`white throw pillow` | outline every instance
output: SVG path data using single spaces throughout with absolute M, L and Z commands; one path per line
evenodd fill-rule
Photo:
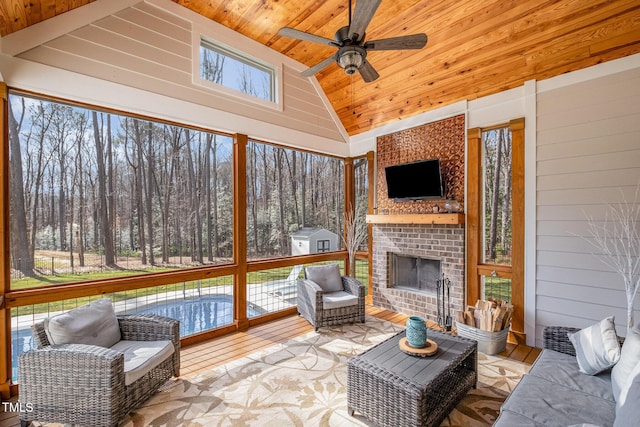
M 576 356 L 580 371 L 589 375 L 595 375 L 615 365 L 620 358 L 620 348 L 615 329 L 614 316 L 610 316 L 591 326 L 574 333 L 569 333 L 568 336 L 574 347 L 576 352 Z
M 45 331 L 51 344 L 89 344 L 108 348 L 120 341 L 121 337 L 119 325 L 110 299 L 104 298 L 47 319 L 44 323 Z
M 625 384 L 620 393 L 620 396 L 616 404 L 616 416 L 613 427 L 637 427 L 640 419 L 640 363 L 635 366 L 635 367 L 630 374 L 629 379 Z
M 328 264 L 326 265 L 310 266 L 305 268 L 305 277 L 314 282 L 325 292 L 329 292 L 344 291 L 340 271 L 338 264 Z
M 618 401 L 621 391 L 624 387 L 626 382 L 630 380 L 631 373 L 640 361 L 640 330 L 633 328 L 635 329 L 630 330 L 626 337 L 623 345 L 621 351 L 620 359 L 612 369 L 611 374 L 612 388 L 616 401 Z

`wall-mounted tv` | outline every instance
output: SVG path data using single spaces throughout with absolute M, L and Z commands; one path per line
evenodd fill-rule
M 440 159 L 429 159 L 414 162 L 390 166 L 385 168 L 388 198 L 398 201 L 405 201 L 444 198 L 444 184 L 442 177 L 440 163 Z

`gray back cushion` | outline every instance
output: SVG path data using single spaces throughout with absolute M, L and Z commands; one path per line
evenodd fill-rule
M 635 367 L 640 361 L 640 331 L 636 328 L 629 330 L 622 347 L 620 359 L 612 369 L 611 373 L 612 387 L 616 401 L 619 401 L 620 393 L 626 382 L 630 380 L 631 373 Z
M 305 277 L 314 282 L 325 292 L 330 292 L 343 291 L 342 278 L 338 264 L 329 264 L 325 265 L 311 266 L 305 268 Z
M 44 323 L 45 331 L 51 344 L 87 344 L 110 348 L 121 339 L 119 324 L 110 299 L 103 298 L 64 313 L 46 319 Z

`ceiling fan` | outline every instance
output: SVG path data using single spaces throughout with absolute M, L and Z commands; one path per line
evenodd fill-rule
M 365 31 L 382 0 L 357 0 L 353 14 L 351 14 L 351 0 L 349 0 L 349 25 L 341 28 L 336 32 L 333 40 L 302 31 L 287 27 L 280 28 L 278 35 L 331 46 L 338 48 L 337 52 L 319 63 L 300 73 L 305 77 L 309 77 L 321 71 L 335 61 L 349 75 L 359 72 L 365 82 L 372 82 L 380 76 L 366 58 L 368 51 L 420 49 L 427 44 L 427 35 L 423 33 L 370 41 L 365 41 Z

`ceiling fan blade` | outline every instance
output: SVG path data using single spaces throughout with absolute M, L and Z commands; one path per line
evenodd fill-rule
M 358 70 L 364 81 L 368 83 L 374 81 L 380 76 L 370 63 L 366 60 L 365 60 L 361 67 Z
M 278 32 L 279 35 L 305 41 L 308 41 L 321 44 L 333 46 L 337 46 L 336 41 L 323 37 L 291 28 L 287 27 L 282 27 Z
M 309 68 L 301 73 L 302 76 L 306 77 L 310 77 L 314 75 L 322 70 L 331 64 L 336 61 L 335 55 L 332 55 L 319 63 Z
M 366 29 L 374 15 L 382 0 L 357 0 L 349 29 L 349 35 L 354 42 L 362 40 L 364 36 Z
M 370 41 L 365 42 L 363 46 L 366 49 L 370 51 L 383 50 L 393 50 L 416 49 L 420 49 L 426 45 L 427 41 L 427 35 L 424 33 L 383 39 Z

